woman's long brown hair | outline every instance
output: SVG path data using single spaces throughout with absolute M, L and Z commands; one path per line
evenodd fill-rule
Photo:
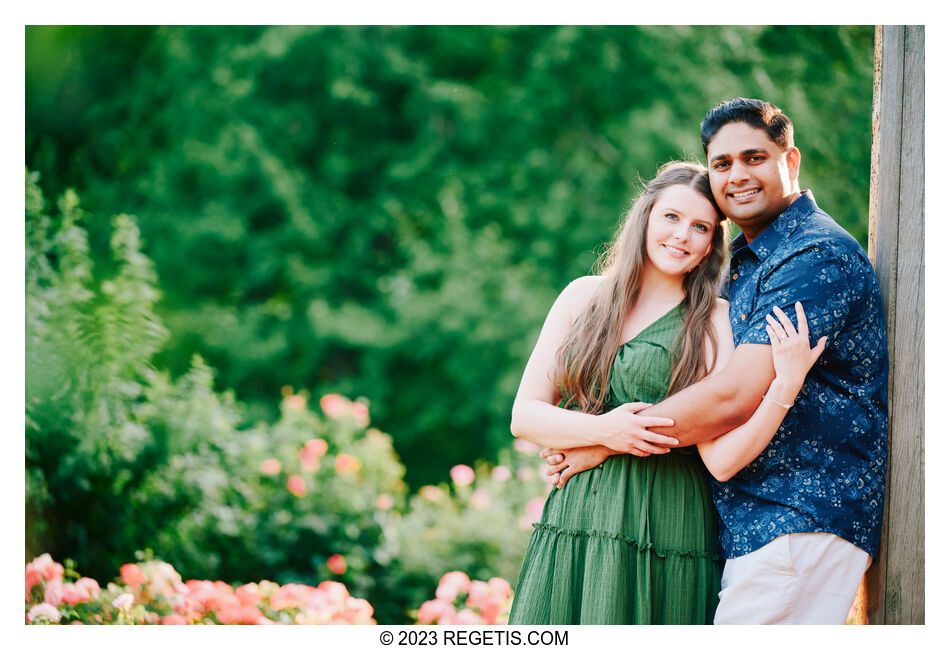
M 647 184 L 633 206 L 626 214 L 610 246 L 599 259 L 597 267 L 604 280 L 558 350 L 553 375 L 555 384 L 567 399 L 565 407 L 599 414 L 604 408 L 609 390 L 610 371 L 618 348 L 624 323 L 639 297 L 646 254 L 645 239 L 649 215 L 660 193 L 669 186 L 684 185 L 704 196 L 715 207 L 706 169 L 696 163 L 670 162 L 661 167 L 656 177 Z M 717 294 L 716 290 L 725 259 L 726 237 L 722 215 L 716 207 L 718 219 L 713 236 L 711 249 L 698 266 L 684 277 L 684 321 L 676 340 L 671 379 L 667 394 L 672 394 L 701 379 L 715 363 L 716 337 L 711 320 Z M 708 338 L 712 343 L 713 361 L 707 368 L 705 343 Z

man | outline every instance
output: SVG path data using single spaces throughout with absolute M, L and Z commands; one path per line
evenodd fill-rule
M 866 568 L 878 550 L 882 515 L 887 443 L 887 346 L 880 290 L 868 258 L 856 240 L 818 208 L 810 191 L 799 190 L 800 151 L 794 146 L 792 122 L 776 107 L 760 100 L 737 98 L 713 107 L 702 122 L 701 133 L 713 192 L 721 211 L 743 231 L 730 245 L 732 258 L 720 291 L 730 302 L 730 316 L 736 350 L 726 369 L 642 411 L 641 415 L 673 418 L 675 425 L 661 430 L 686 446 L 715 437 L 748 419 L 775 376 L 764 320 L 775 305 L 792 316 L 796 300 L 804 304 L 812 343 L 828 335 L 828 346 L 811 371 L 780 429 L 760 456 L 726 482 L 711 481 L 713 498 L 720 516 L 720 548 L 726 560 L 715 623 L 843 623 Z M 600 464 L 609 452 L 602 447 L 543 451 L 560 486 L 574 474 Z

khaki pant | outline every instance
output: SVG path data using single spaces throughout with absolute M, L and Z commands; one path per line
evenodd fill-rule
M 837 536 L 829 533 L 794 533 L 780 536 L 754 552 L 726 561 L 719 604 L 714 619 L 714 624 L 844 624 L 863 575 L 871 561 L 869 554 Z

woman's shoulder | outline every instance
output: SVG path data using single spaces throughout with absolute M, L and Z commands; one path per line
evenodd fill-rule
M 604 280 L 603 276 L 590 275 L 577 278 L 569 283 L 562 291 L 556 301 L 555 306 L 559 312 L 566 316 L 571 323 L 576 318 L 588 304 Z
M 604 276 L 598 275 L 588 275 L 579 277 L 570 282 L 564 290 L 564 293 L 569 292 L 580 294 L 586 294 L 588 298 L 592 295 L 604 280 Z
M 715 303 L 713 310 L 713 318 L 726 318 L 728 321 L 729 313 L 729 309 L 730 305 L 729 301 L 722 298 L 717 297 Z
M 569 283 L 561 293 L 562 298 L 579 308 L 587 304 L 601 285 L 605 276 L 593 275 L 589 275 L 577 278 Z
M 711 314 L 711 319 L 715 328 L 720 331 L 726 330 L 731 333 L 731 326 L 729 312 L 730 302 L 722 298 L 717 298 Z

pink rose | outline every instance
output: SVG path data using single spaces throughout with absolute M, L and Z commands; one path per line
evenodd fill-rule
M 473 625 L 484 624 L 485 622 L 481 617 L 470 609 L 466 608 L 458 612 L 455 618 L 454 624 L 467 625 Z
M 377 509 L 382 510 L 389 510 L 395 504 L 391 496 L 387 494 L 381 494 L 377 496 L 376 505 Z
M 64 571 L 64 567 L 59 563 L 53 561 L 50 553 L 45 553 L 33 559 L 34 560 L 27 566 L 28 570 L 32 567 L 45 580 L 51 580 L 57 578 L 62 578 Z
M 497 481 L 502 482 L 509 480 L 511 477 L 511 470 L 506 466 L 500 465 L 493 468 L 491 474 L 493 479 Z
M 471 484 L 475 479 L 475 474 L 472 468 L 462 463 L 451 468 L 450 475 L 454 483 L 459 486 L 466 486 Z
M 288 479 L 286 485 L 288 490 L 297 497 L 302 497 L 306 495 L 306 485 L 302 476 L 293 473 Z
M 471 583 L 470 579 L 464 572 L 458 571 L 453 571 L 445 574 L 440 580 L 436 593 L 436 599 L 452 603 L 460 592 L 467 592 Z
M 351 624 L 365 624 L 372 620 L 373 608 L 367 600 L 358 598 L 349 598 L 346 602 L 345 607 L 341 616 Z
M 81 588 L 91 597 L 99 593 L 101 589 L 97 581 L 88 577 L 81 577 L 75 584 L 77 588 Z
M 337 473 L 341 474 L 355 472 L 361 468 L 362 464 L 359 459 L 344 453 L 341 453 L 336 456 L 335 465 Z
M 489 586 L 498 599 L 503 600 L 507 599 L 511 594 L 511 587 L 509 582 L 503 578 L 499 577 L 492 577 L 488 582 Z
M 275 475 L 279 473 L 281 469 L 281 463 L 277 459 L 271 458 L 263 461 L 260 467 L 261 472 L 267 475 Z
M 335 394 L 328 394 L 321 397 L 319 401 L 321 408 L 328 417 L 337 418 L 345 415 L 350 412 L 349 401 L 341 395 Z
M 418 622 L 421 624 L 430 624 L 444 617 L 453 617 L 455 613 L 454 607 L 450 603 L 443 600 L 435 599 L 424 602 L 420 607 L 418 615 Z
M 261 617 L 261 611 L 254 606 L 250 605 L 237 605 L 223 608 L 216 613 L 218 621 L 224 624 L 256 624 Z
M 147 582 L 147 577 L 140 567 L 134 563 L 128 563 L 120 566 L 120 577 L 121 581 L 133 589 Z
M 81 588 L 77 588 L 74 583 L 66 583 L 62 585 L 62 601 L 70 605 L 74 606 L 89 599 L 88 596 Z
M 292 395 L 286 398 L 285 402 L 289 410 L 299 411 L 303 409 L 306 405 L 306 400 L 302 396 L 298 395 Z
M 471 582 L 468 592 L 469 596 L 466 602 L 469 606 L 481 608 L 491 600 L 492 594 L 491 589 L 487 583 L 479 580 L 475 580 Z
M 129 593 L 123 593 L 118 596 L 112 601 L 112 605 L 117 608 L 120 609 L 130 608 L 134 602 L 134 598 L 133 594 Z
M 176 613 L 173 613 L 168 615 L 161 619 L 161 625 L 186 625 L 188 622 L 186 618 L 180 614 Z
M 334 554 L 329 557 L 326 563 L 329 570 L 334 574 L 341 575 L 346 572 L 347 568 L 345 558 L 340 554 Z
M 264 597 L 259 588 L 255 583 L 248 583 L 237 588 L 234 592 L 242 605 L 257 605 Z
M 57 607 L 64 602 L 65 587 L 60 578 L 56 578 L 46 582 L 44 592 L 44 602 L 55 607 Z
M 34 622 L 41 618 L 44 618 L 49 621 L 55 623 L 59 623 L 61 616 L 60 612 L 53 606 L 48 603 L 41 603 L 32 607 L 29 611 L 27 615 L 29 622 Z
M 367 427 L 370 421 L 368 408 L 363 402 L 353 402 L 350 404 L 351 408 L 351 412 L 358 424 L 362 427 Z
M 309 440 L 305 443 L 304 448 L 307 454 L 318 458 L 323 456 L 328 451 L 328 445 L 326 441 L 317 438 Z

